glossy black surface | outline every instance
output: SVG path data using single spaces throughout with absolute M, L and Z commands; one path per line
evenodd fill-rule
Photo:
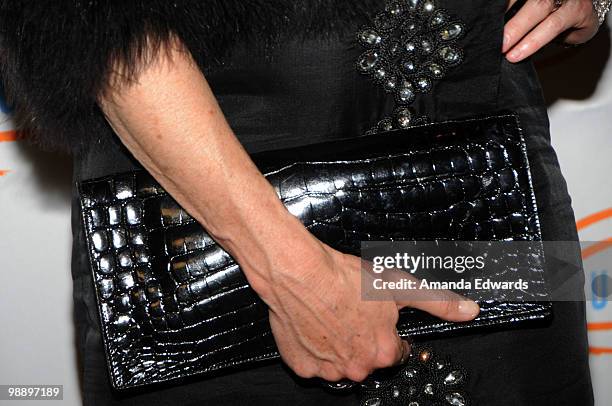
M 492 117 L 434 124 L 309 146 L 255 154 L 253 158 L 291 212 L 319 239 L 344 252 L 357 253 L 361 240 L 540 240 L 541 236 L 525 147 L 517 120 L 512 114 Z M 145 171 L 134 171 L 81 182 L 79 186 L 82 213 L 97 296 L 109 369 L 114 388 L 125 388 L 163 381 L 279 356 L 267 320 L 267 309 L 248 285 L 238 265 Z M 507 303 L 481 302 L 481 313 L 475 321 L 467 323 L 448 323 L 411 309 L 402 312 L 398 328 L 402 335 L 442 334 L 449 331 L 488 326 L 506 326 L 551 315 L 549 303 Z M 531 273 L 532 281 L 543 286 L 543 269 L 535 266 Z

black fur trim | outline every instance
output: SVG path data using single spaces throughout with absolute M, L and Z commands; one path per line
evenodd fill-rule
M 33 143 L 44 149 L 72 152 L 79 150 L 97 134 L 101 135 L 108 126 L 97 106 L 96 99 L 107 83 L 110 65 L 114 62 L 133 69 L 142 61 L 146 44 L 158 49 L 174 33 L 182 40 L 203 70 L 222 64 L 236 41 L 252 41 L 265 52 L 279 46 L 284 35 L 300 36 L 317 35 L 334 39 L 341 35 L 351 35 L 384 5 L 381 0 L 90 0 L 0 0 L 0 78 L 4 84 L 7 100 L 14 106 L 16 127 Z M 132 69 L 127 72 L 126 80 L 135 73 Z

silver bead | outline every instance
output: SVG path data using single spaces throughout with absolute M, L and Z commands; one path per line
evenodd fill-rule
M 384 80 L 387 76 L 387 72 L 386 71 L 384 68 L 379 68 L 374 71 L 374 78 L 379 81 L 380 81 Z
M 434 394 L 433 385 L 432 383 L 427 383 L 424 387 L 424 393 L 428 395 L 432 395 Z
M 457 370 L 452 370 L 454 371 L 449 372 L 444 379 L 444 384 L 447 385 L 453 385 L 459 383 L 464 379 L 464 375 L 461 371 Z
M 407 59 L 403 61 L 402 66 L 404 70 L 407 74 L 414 74 L 418 69 L 416 63 L 411 59 Z
M 453 392 L 455 393 L 450 393 L 445 396 L 445 400 L 452 406 L 465 406 L 466 403 L 464 398 L 463 395 L 457 392 Z
M 442 66 L 436 63 L 431 63 L 427 65 L 426 70 L 430 73 L 433 78 L 438 79 L 442 78 L 445 74 L 444 69 Z
M 384 89 L 388 92 L 392 92 L 396 90 L 397 88 L 397 84 L 398 78 L 394 75 L 390 75 L 384 82 Z
M 424 2 L 422 8 L 423 11 L 427 13 L 432 13 L 435 9 L 435 5 L 433 0 L 427 0 L 425 1 Z
M 399 128 L 403 128 L 403 129 L 407 128 L 411 125 L 412 121 L 412 113 L 410 109 L 408 108 L 402 108 L 397 111 L 396 116 L 396 121 Z
M 400 391 L 398 387 L 396 386 L 395 385 L 392 389 L 392 395 L 394 398 L 398 398 L 400 395 Z
M 416 80 L 417 88 L 420 92 L 424 93 L 428 92 L 431 88 L 432 87 L 432 83 L 430 79 L 426 77 L 421 77 Z
M 411 41 L 405 43 L 404 47 L 405 51 L 409 53 L 413 53 L 416 51 L 417 47 L 415 43 Z

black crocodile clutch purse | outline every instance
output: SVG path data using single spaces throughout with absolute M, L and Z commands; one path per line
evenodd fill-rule
M 269 326 L 267 308 L 250 287 L 236 262 L 175 202 L 146 171 L 142 170 L 79 182 L 78 187 L 109 372 L 114 389 L 124 389 L 244 365 L 279 357 Z M 541 240 L 538 217 L 525 146 L 518 120 L 513 114 L 432 124 L 302 147 L 254 154 L 252 158 L 269 180 L 288 209 L 319 239 L 341 251 L 358 254 L 362 240 Z M 483 300 L 479 317 L 468 323 L 449 323 L 410 308 L 401 312 L 398 328 L 401 335 L 447 334 L 453 331 L 488 326 L 508 327 L 523 321 L 548 318 L 551 312 L 550 302 L 540 300 L 509 303 Z M 546 295 L 541 261 L 529 274 L 534 286 L 542 286 L 539 296 Z

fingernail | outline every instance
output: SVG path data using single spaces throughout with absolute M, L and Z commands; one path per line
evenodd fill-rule
M 509 58 L 515 60 L 521 59 L 520 58 L 523 52 L 519 49 L 513 49 L 508 55 Z
M 510 40 L 510 39 L 509 35 L 505 34 L 507 35 L 504 35 L 503 40 L 503 44 L 504 48 L 509 44 Z
M 472 318 L 476 317 L 479 313 L 480 311 L 480 307 L 475 302 L 471 301 L 461 301 L 458 306 L 458 310 L 460 314 L 464 316 L 468 316 Z

